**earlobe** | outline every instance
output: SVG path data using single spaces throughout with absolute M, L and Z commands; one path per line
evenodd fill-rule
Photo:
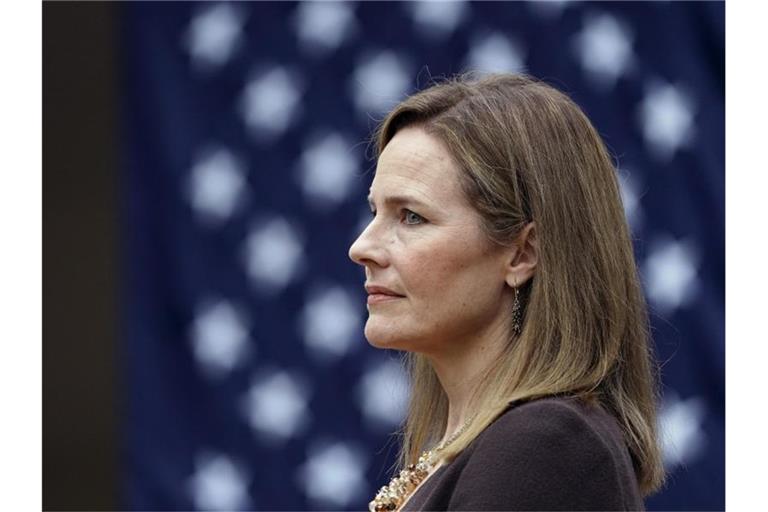
M 534 275 L 536 266 L 538 261 L 538 242 L 536 234 L 535 223 L 532 221 L 522 229 L 513 249 L 513 253 L 509 256 L 506 277 L 506 281 L 509 286 L 514 288 L 525 283 Z

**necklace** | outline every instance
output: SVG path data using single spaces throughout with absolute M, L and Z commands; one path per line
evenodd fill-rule
M 388 485 L 383 486 L 378 492 L 376 496 L 369 504 L 369 512 L 391 512 L 397 510 L 427 476 L 436 463 L 437 455 L 467 429 L 474 417 L 474 416 L 465 422 L 463 426 L 449 438 L 434 449 L 423 452 L 419 458 L 417 464 L 411 464 L 405 469 L 400 471 L 399 475 L 393 478 Z

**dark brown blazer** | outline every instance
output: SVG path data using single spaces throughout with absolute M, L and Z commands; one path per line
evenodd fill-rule
M 492 423 L 451 463 L 437 469 L 408 501 L 403 509 L 411 511 L 462 510 L 534 510 L 538 511 L 571 510 L 645 510 L 631 458 L 617 421 L 600 406 L 587 404 L 573 397 L 547 397 L 531 401 L 513 403 Z

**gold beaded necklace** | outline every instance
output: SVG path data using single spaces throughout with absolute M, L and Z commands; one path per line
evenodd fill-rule
M 423 452 L 419 458 L 417 464 L 411 464 L 405 469 L 400 471 L 399 475 L 393 478 L 388 485 L 383 486 L 378 492 L 376 496 L 369 504 L 369 512 L 391 512 L 396 511 L 427 476 L 437 461 L 437 455 L 467 429 L 476 415 L 464 423 L 462 427 L 449 438 L 434 449 Z

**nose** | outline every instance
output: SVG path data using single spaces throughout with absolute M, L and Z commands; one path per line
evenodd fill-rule
M 351 260 L 359 265 L 364 266 L 374 263 L 380 266 L 385 266 L 385 256 L 378 243 L 373 235 L 372 230 L 373 222 L 369 224 L 352 244 L 349 249 L 348 255 Z

